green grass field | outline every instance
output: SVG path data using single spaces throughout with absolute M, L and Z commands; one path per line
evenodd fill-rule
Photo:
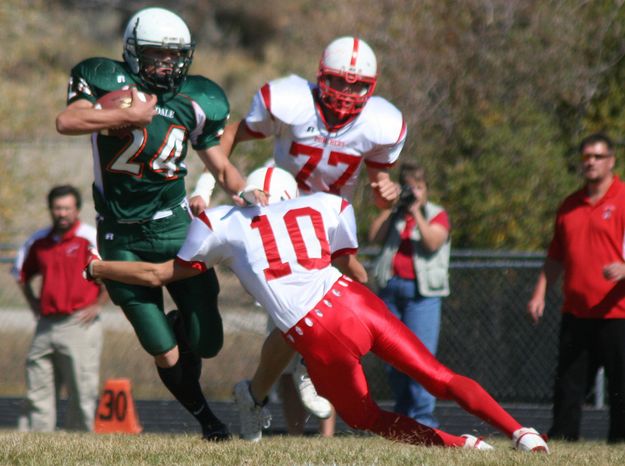
M 236 440 L 221 444 L 205 443 L 196 436 L 144 434 L 137 436 L 58 433 L 50 434 L 27 434 L 4 431 L 0 433 L 0 464 L 5 465 L 193 465 L 199 464 L 224 465 L 443 465 L 625 465 L 625 448 L 621 446 L 609 446 L 601 442 L 582 442 L 575 444 L 551 442 L 551 455 L 521 453 L 511 449 L 508 441 L 501 438 L 489 439 L 498 450 L 489 452 L 471 450 L 417 447 L 395 443 L 376 437 L 341 436 L 330 439 L 307 437 L 269 437 L 256 444 Z

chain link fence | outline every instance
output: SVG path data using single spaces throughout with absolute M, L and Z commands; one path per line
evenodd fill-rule
M 443 301 L 442 321 L 438 355 L 439 359 L 454 370 L 477 380 L 498 400 L 504 402 L 550 403 L 556 360 L 560 294 L 558 289 L 552 289 L 548 295 L 545 317 L 539 325 L 533 326 L 526 317 L 525 309 L 543 260 L 543 255 L 505 252 L 453 251 L 450 271 L 452 294 Z M 228 270 L 218 269 L 221 284 L 220 305 L 226 335 L 224 348 L 217 358 L 205 361 L 202 382 L 207 398 L 229 400 L 232 385 L 242 378 L 249 378 L 255 369 L 266 328 L 266 315 L 241 288 L 235 277 Z M 24 392 L 24 361 L 34 328 L 35 322 L 9 272 L 14 251 L 8 245 L 0 246 L 0 334 L 5 356 L 0 363 L 0 396 L 21 396 Z M 137 398 L 170 398 L 157 378 L 149 356 L 142 350 L 121 311 L 111 305 L 102 313 L 106 331 L 102 363 L 102 381 L 115 377 L 130 377 L 133 382 L 133 389 Z M 386 400 L 393 398 L 387 383 L 384 364 L 373 355 L 367 355 L 364 364 L 375 399 Z M 362 255 L 363 260 L 372 259 L 377 250 L 364 248 Z
M 544 258 L 541 254 L 488 251 L 453 251 L 450 269 L 451 295 L 443 300 L 441 329 L 437 356 L 445 364 L 457 372 L 477 380 L 500 402 L 550 403 L 557 356 L 557 338 L 559 329 L 561 293 L 558 286 L 548 292 L 544 319 L 536 327 L 528 320 L 525 310 Z M 375 377 L 376 396 L 382 400 L 393 397 L 387 385 L 380 377 Z M 372 356 L 367 368 L 373 373 L 379 373 L 383 365 Z

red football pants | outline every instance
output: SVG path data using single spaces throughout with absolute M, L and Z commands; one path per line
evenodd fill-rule
M 417 381 L 436 397 L 445 400 L 453 399 L 469 412 L 490 423 L 510 437 L 521 425 L 513 418 L 475 381 L 457 374 L 439 362 L 412 332 L 388 310 L 382 300 L 364 286 L 342 276 L 321 301 L 303 318 L 285 334 L 286 340 L 303 356 L 310 376 L 319 394 L 327 398 L 344 421 L 353 428 L 369 431 L 390 439 L 427 445 L 463 446 L 465 439 L 423 425 L 410 418 L 380 409 L 371 397 L 360 358 L 370 351 Z

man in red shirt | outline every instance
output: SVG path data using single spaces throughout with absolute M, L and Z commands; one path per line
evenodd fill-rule
M 625 442 L 625 279 L 625 184 L 613 173 L 615 153 L 612 141 L 603 134 L 592 134 L 579 144 L 585 185 L 565 199 L 557 213 L 554 235 L 550 245 L 545 263 L 527 307 L 530 316 L 536 324 L 543 315 L 546 289 L 564 272 L 562 317 L 560 333 L 558 365 L 554 390 L 553 424 L 549 432 L 550 438 L 578 441 L 583 401 L 598 368 L 603 365 L 608 379 L 610 404 L 610 425 L 607 442 Z
M 26 361 L 27 411 L 29 429 L 33 431 L 54 431 L 56 424 L 56 397 L 62 384 L 66 386 L 69 397 L 65 426 L 72 430 L 92 431 L 98 388 L 100 358 L 102 343 L 102 328 L 98 315 L 101 303 L 107 295 L 98 284 L 86 281 L 82 276 L 83 264 L 90 259 L 96 246 L 96 230 L 91 226 L 83 224 L 78 219 L 81 202 L 80 194 L 72 185 L 54 187 L 48 194 L 48 205 L 52 220 L 52 225 L 36 232 L 20 249 L 13 272 L 37 321 L 34 338 Z M 41 288 L 39 293 L 34 292 L 32 282 L 36 276 L 41 276 Z

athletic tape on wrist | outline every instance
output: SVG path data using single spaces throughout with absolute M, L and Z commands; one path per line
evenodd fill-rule
M 208 206 L 216 183 L 215 179 L 210 172 L 203 172 L 198 179 L 195 189 L 190 197 L 200 196 Z

